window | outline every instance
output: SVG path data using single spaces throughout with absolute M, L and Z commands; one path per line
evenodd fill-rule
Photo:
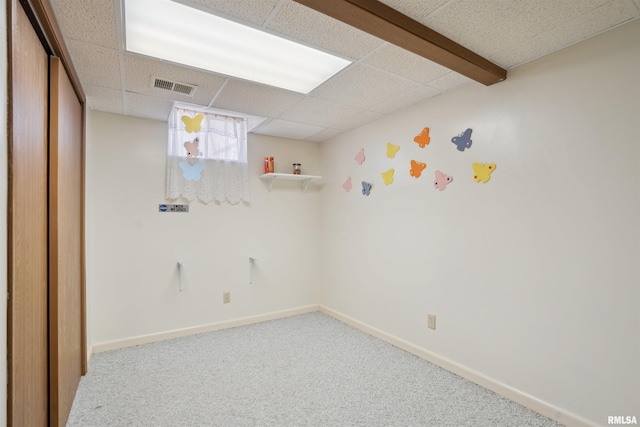
M 241 201 L 249 202 L 249 186 L 247 156 L 247 118 L 228 116 L 210 112 L 205 109 L 186 108 L 181 106 L 174 106 L 170 115 L 168 128 L 166 197 L 171 200 L 183 197 L 190 201 L 196 198 L 206 203 L 214 200 L 220 203 L 225 202 L 235 204 Z

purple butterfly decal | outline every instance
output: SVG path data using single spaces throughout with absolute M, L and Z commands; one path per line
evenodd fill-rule
M 368 196 L 370 195 L 370 191 L 372 187 L 373 186 L 369 183 L 363 181 L 362 184 L 362 194 L 366 196 Z
M 459 135 L 452 138 L 451 141 L 456 145 L 458 150 L 462 152 L 466 149 L 471 147 L 472 144 L 471 135 L 472 130 L 469 128 Z

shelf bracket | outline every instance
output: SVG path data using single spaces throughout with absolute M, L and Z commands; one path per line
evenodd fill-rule
M 253 284 L 253 269 L 255 261 L 258 259 L 250 257 L 249 260 L 249 284 Z
M 271 177 L 266 180 L 266 181 L 269 193 L 270 192 L 271 192 L 273 184 L 276 179 L 276 177 Z
M 306 179 L 301 181 L 301 187 L 302 191 L 306 193 L 308 187 L 311 180 L 312 179 Z

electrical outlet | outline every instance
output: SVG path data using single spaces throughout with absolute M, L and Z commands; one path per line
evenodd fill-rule
M 427 325 L 429 329 L 435 330 L 436 328 L 436 315 L 434 314 L 428 314 L 427 321 Z
M 224 292 L 223 295 L 223 303 L 226 304 L 231 303 L 230 292 Z

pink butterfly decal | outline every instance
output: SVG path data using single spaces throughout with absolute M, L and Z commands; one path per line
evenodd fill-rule
M 183 145 L 184 147 L 187 152 L 187 157 L 190 158 L 194 158 L 198 157 L 200 153 L 199 150 L 199 138 L 197 137 L 190 141 L 185 141 Z
M 359 165 L 361 165 L 365 160 L 364 148 L 361 148 L 357 155 L 354 158 Z
M 346 192 L 349 192 L 352 188 L 351 177 L 348 177 L 345 182 L 344 182 L 342 186 Z
M 447 185 L 453 181 L 453 177 L 451 177 L 445 174 L 444 174 L 439 170 L 435 172 L 435 176 L 434 187 L 439 190 L 441 191 L 445 190 Z

